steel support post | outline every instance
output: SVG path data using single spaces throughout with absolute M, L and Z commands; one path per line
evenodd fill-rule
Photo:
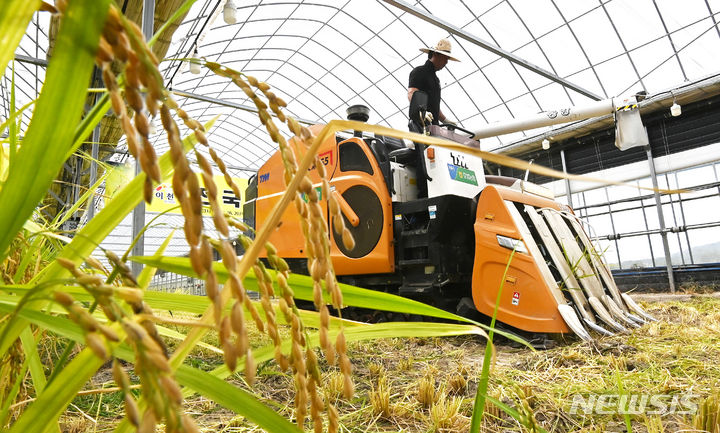
M 70 157 L 74 161 L 70 165 L 72 170 L 71 175 L 71 185 L 67 186 L 68 189 L 66 202 L 70 207 L 79 201 L 81 195 L 80 190 L 80 183 L 82 178 L 81 173 L 83 161 L 79 156 L 74 155 Z M 67 220 L 64 225 L 66 230 L 73 233 L 79 228 L 79 211 L 75 211 Z M 63 209 L 62 211 L 67 211 L 67 209 Z M 58 214 L 61 212 L 59 209 Z
M 622 263 L 620 254 L 620 250 L 618 242 L 619 237 L 615 226 L 614 221 L 613 215 L 611 207 L 612 206 L 607 187 L 603 187 L 604 191 L 605 192 L 608 210 L 609 220 L 610 218 L 611 227 L 614 237 L 613 241 L 615 245 L 615 248 L 618 262 L 618 266 L 622 269 Z
M 94 129 L 92 135 L 92 142 L 91 155 L 92 159 L 90 163 L 89 183 L 89 187 L 92 188 L 97 180 L 97 163 L 99 156 L 99 146 L 101 122 L 99 122 Z M 95 206 L 96 190 L 93 190 L 90 196 L 88 205 L 87 218 L 88 221 L 94 217 L 95 213 Z M 100 81 L 98 74 L 100 73 L 96 67 L 94 77 L 94 86 Z M 97 103 L 98 98 L 96 95 L 95 102 Z
M 644 205 L 644 201 L 641 197 L 639 206 L 642 212 L 645 225 L 646 232 L 648 232 L 647 237 L 649 248 L 651 254 L 651 258 L 652 266 L 655 267 L 656 265 L 655 257 L 651 239 L 649 232 L 650 230 L 647 218 L 647 214 L 646 209 Z
M 570 181 L 566 178 L 564 180 L 566 191 L 566 195 L 569 207 L 574 209 L 572 198 L 572 194 Z M 565 154 L 564 149 L 560 151 L 560 153 L 563 171 L 566 175 L 568 173 L 567 168 Z
M 690 264 L 695 264 L 694 258 L 692 252 L 692 247 L 687 229 L 685 229 L 684 232 L 688 248 L 688 252 L 690 260 Z M 683 203 L 682 195 L 678 193 L 678 201 L 680 209 L 681 217 L 682 221 L 682 225 L 686 227 L 686 220 Z M 674 174 L 675 180 L 675 184 L 679 185 L 678 174 L 677 170 Z M 667 173 L 666 176 L 667 179 Z
M 132 250 L 133 256 L 140 256 L 144 255 L 144 237 L 140 234 L 145 224 L 145 202 L 141 201 L 139 205 L 133 210 L 132 238 L 137 240 Z M 146 40 L 150 40 L 154 31 L 154 22 L 155 0 L 143 0 L 142 26 L 143 34 Z M 132 266 L 132 271 L 135 276 L 139 275 L 142 269 L 142 264 L 133 261 Z M 135 160 L 135 175 L 137 176 L 142 170 L 139 161 Z
M 90 172 L 89 187 L 92 188 L 97 180 L 97 161 L 99 157 L 99 150 L 100 128 L 100 123 L 93 129 L 92 140 L 93 140 L 91 153 L 92 159 L 90 167 Z M 95 213 L 95 208 L 96 188 L 91 193 L 89 200 L 87 213 L 88 221 L 94 217 Z
M 653 187 L 655 189 L 654 196 L 659 220 L 660 232 L 663 244 L 669 283 L 671 293 L 675 294 L 675 284 L 669 244 L 662 206 L 662 201 L 658 189 L 659 188 L 651 148 L 649 145 L 645 146 L 650 170 L 650 175 Z

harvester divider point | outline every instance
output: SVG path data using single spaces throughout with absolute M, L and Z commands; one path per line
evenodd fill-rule
M 572 307 L 567 304 L 559 304 L 558 307 L 558 311 L 561 315 L 568 326 L 575 334 L 583 340 L 590 342 L 594 341 L 591 336 L 583 326 L 575 311 Z
M 586 319 L 584 319 L 585 323 L 593 330 L 603 335 L 607 336 L 611 336 L 615 335 L 614 333 Z
M 658 320 L 646 312 L 626 293 L 622 293 L 622 297 L 630 309 L 641 316 L 643 318 L 649 321 L 657 322 Z

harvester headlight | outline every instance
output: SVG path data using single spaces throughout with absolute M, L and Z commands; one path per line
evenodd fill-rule
M 517 252 L 528 254 L 529 253 L 523 241 L 519 239 L 516 239 L 500 235 L 496 235 L 499 245 L 505 248 L 512 250 L 514 249 Z

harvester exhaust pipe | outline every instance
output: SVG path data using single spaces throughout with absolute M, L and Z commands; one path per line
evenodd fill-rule
M 649 142 L 639 111 L 636 96 L 632 96 L 614 98 L 598 101 L 594 101 L 578 106 L 572 106 L 538 113 L 525 118 L 493 123 L 481 127 L 474 132 L 473 139 L 478 140 L 484 138 L 549 126 L 612 115 L 614 116 L 616 133 L 615 144 L 621 151 L 632 147 L 641 146 L 646 146 Z
M 349 107 L 346 110 L 347 119 L 352 121 L 367 122 L 369 118 L 370 109 L 366 106 L 361 104 L 357 104 Z M 354 136 L 361 138 L 362 136 L 362 131 L 354 131 Z
M 612 99 L 605 99 L 607 100 L 594 101 L 583 106 L 575 107 L 566 107 L 559 109 L 542 112 L 530 117 L 521 119 L 514 119 L 510 121 L 492 123 L 484 126 L 476 130 L 473 139 L 478 139 L 496 136 L 509 133 L 570 122 L 612 114 L 615 106 Z

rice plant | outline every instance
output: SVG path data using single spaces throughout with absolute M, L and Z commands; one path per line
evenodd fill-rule
M 383 375 L 377 378 L 377 385 L 374 385 L 369 395 L 372 409 L 374 413 L 383 417 L 387 418 L 392 415 L 392 410 L 390 402 L 390 394 L 387 383 L 387 376 Z
M 328 307 L 392 305 L 393 311 L 459 320 L 457 316 L 414 302 L 338 285 L 329 259 L 325 222 L 317 213 L 318 198 L 305 175 L 311 163 L 319 167 L 315 153 L 320 141 L 346 124 L 332 124 L 315 134 L 284 113 L 285 102 L 273 93 L 268 84 L 218 64 L 203 62 L 209 70 L 239 86 L 257 106 L 260 121 L 282 152 L 286 173 L 287 192 L 270 219 L 276 221 L 291 202 L 306 219 L 308 244 L 315 247 L 309 261 L 310 277 L 290 275 L 288 267 L 267 241 L 269 230 L 261 230 L 253 239 L 241 237 L 247 253 L 240 260 L 231 248 L 228 227 L 248 228 L 227 216 L 220 209 L 210 163 L 194 146 L 204 146 L 236 194 L 240 195 L 211 142 L 211 123 L 203 125 L 181 109 L 164 86 L 157 60 L 137 27 L 111 1 L 57 1 L 55 7 L 38 1 L 12 0 L 0 12 L 0 24 L 5 35 L 0 52 L 0 71 L 6 68 L 32 16 L 39 10 L 57 15 L 61 24 L 43 88 L 21 141 L 14 125 L 3 148 L 0 223 L 0 251 L 4 278 L 0 343 L 0 365 L 5 383 L 0 402 L 0 424 L 14 433 L 51 430 L 88 381 L 106 365 L 111 365 L 114 389 L 121 397 L 125 416 L 117 431 L 151 431 L 160 423 L 169 431 L 199 431 L 183 404 L 186 397 L 198 393 L 269 431 L 296 431 L 304 428 L 309 417 L 315 431 L 338 431 L 339 421 L 334 399 L 325 399 L 322 369 L 339 372 L 343 399 L 353 398 L 352 364 L 347 352 L 347 342 L 391 336 L 434 336 L 483 333 L 475 324 L 390 324 L 355 326 L 330 316 Z M 72 155 L 111 106 L 127 138 L 129 152 L 142 166 L 142 172 L 119 192 L 115 199 L 70 238 L 52 233 L 57 224 L 43 225 L 35 211 L 66 158 Z M 132 275 L 126 257 L 104 251 L 112 269 L 106 269 L 90 253 L 141 200 L 152 201 L 152 188 L 162 181 L 171 181 L 184 216 L 183 233 L 189 245 L 189 259 L 175 261 L 160 254 L 143 259 L 148 265 L 141 275 Z M 258 397 L 223 380 L 239 370 L 249 386 L 256 380 L 258 363 L 270 361 L 292 376 L 295 425 L 259 401 Z M 204 280 L 208 297 L 201 302 L 178 295 L 144 291 L 156 266 L 173 270 L 173 265 Z M 187 153 L 192 151 L 200 167 L 219 238 L 209 237 L 203 225 L 198 178 L 191 174 Z M 225 365 L 207 373 L 185 362 L 198 345 L 222 354 Z M 149 116 L 160 116 L 170 151 L 158 156 L 149 140 Z M 46 366 L 40 361 L 38 345 L 48 333 L 64 340 L 63 352 Z M 93 67 L 101 70 L 106 92 L 87 113 L 83 108 Z M 288 147 L 272 115 L 305 144 L 305 153 L 297 155 Z M 169 304 L 176 313 L 203 313 L 199 319 L 169 319 L 155 314 Z M 317 312 L 300 311 L 294 299 L 314 300 Z M 270 344 L 258 347 L 248 330 L 253 326 Z M 256 258 L 262 250 L 268 253 L 271 270 Z M 180 137 L 178 122 L 183 122 L 191 132 L 190 137 Z M 217 346 L 201 341 L 209 332 L 215 333 Z M 342 237 L 346 246 L 355 242 L 346 228 Z M 262 296 L 255 302 L 246 295 L 251 288 Z M 186 326 L 186 333 L 172 332 L 168 325 Z M 213 249 L 222 261 L 212 263 Z M 300 199 L 299 192 L 311 198 L 307 203 Z M 193 4 L 188 0 L 176 16 Z

